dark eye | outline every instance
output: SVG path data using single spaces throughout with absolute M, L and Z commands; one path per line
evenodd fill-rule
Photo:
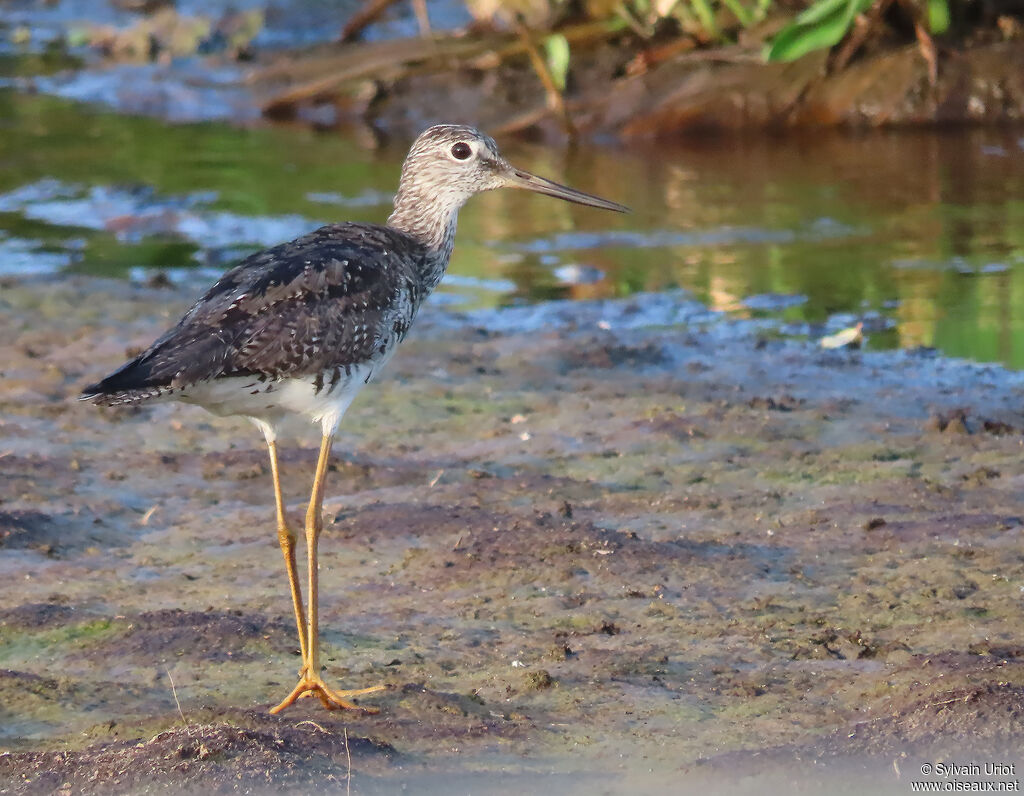
M 458 142 L 452 146 L 451 153 L 454 158 L 458 160 L 466 160 L 472 155 L 472 149 L 466 142 Z

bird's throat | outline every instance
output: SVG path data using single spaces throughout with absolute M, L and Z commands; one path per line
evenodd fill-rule
M 426 272 L 422 275 L 430 290 L 440 281 L 448 264 L 454 245 L 458 212 L 462 204 L 445 195 L 431 195 L 400 189 L 395 201 L 395 209 L 387 221 L 388 226 L 407 235 L 422 245 L 426 249 L 423 267 Z

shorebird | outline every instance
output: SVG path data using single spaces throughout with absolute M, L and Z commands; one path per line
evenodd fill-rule
M 404 163 L 392 213 L 384 226 L 362 223 L 331 224 L 291 241 L 249 256 L 227 272 L 191 308 L 182 319 L 141 354 L 99 382 L 84 389 L 82 399 L 112 407 L 170 398 L 199 405 L 217 414 L 249 417 L 263 432 L 268 447 L 276 506 L 277 534 L 287 570 L 302 659 L 298 685 L 271 712 L 278 713 L 303 695 L 318 697 L 325 708 L 377 712 L 352 703 L 350 698 L 383 690 L 384 685 L 337 691 L 322 681 L 318 637 L 318 542 L 322 529 L 322 503 L 329 456 L 338 424 L 357 393 L 383 368 L 408 331 L 423 301 L 440 282 L 452 253 L 458 211 L 473 194 L 502 187 L 522 188 L 592 207 L 625 212 L 625 206 L 575 190 L 511 166 L 490 137 L 471 127 L 437 124 L 416 138 Z M 297 536 L 287 522 L 279 475 L 275 430 L 281 419 L 296 414 L 320 425 L 322 436 L 305 523 L 308 592 L 304 608 L 296 561 Z

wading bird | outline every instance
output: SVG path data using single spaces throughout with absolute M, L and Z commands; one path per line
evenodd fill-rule
M 404 337 L 424 300 L 441 280 L 452 252 L 458 211 L 473 194 L 502 187 L 522 188 L 592 207 L 624 212 L 626 207 L 555 183 L 513 167 L 501 156 L 493 139 L 470 127 L 439 124 L 426 130 L 414 142 L 403 166 L 394 209 L 385 226 L 360 223 L 333 224 L 248 257 L 226 273 L 181 319 L 142 354 L 84 392 L 82 398 L 107 407 L 170 398 L 202 406 L 215 414 L 248 416 L 262 431 L 268 444 L 276 505 L 277 534 L 286 564 L 302 658 L 298 685 L 270 712 L 278 713 L 303 695 L 317 696 L 325 707 L 364 710 L 349 699 L 384 689 L 382 685 L 345 691 L 328 688 L 321 676 L 318 633 L 318 551 L 325 477 L 333 438 L 341 418 L 360 389 L 380 372 Z M 321 426 L 322 440 L 305 521 L 308 591 L 304 609 L 296 562 L 296 535 L 287 523 L 280 484 L 275 426 L 288 415 L 300 415 Z

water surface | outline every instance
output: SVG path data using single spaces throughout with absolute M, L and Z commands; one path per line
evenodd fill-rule
M 630 205 L 635 212 L 623 217 L 508 190 L 475 198 L 462 213 L 456 251 L 440 301 L 456 308 L 519 304 L 554 298 L 595 298 L 682 287 L 716 311 L 779 319 L 778 332 L 811 336 L 865 320 L 871 348 L 933 346 L 948 354 L 1024 368 L 1024 131 L 976 130 L 951 133 L 878 133 L 860 136 L 772 137 L 570 150 L 511 142 L 505 152 L 519 165 Z M 239 256 L 330 220 L 385 220 L 408 141 L 380 141 L 367 135 L 268 127 L 238 128 L 219 123 L 176 125 L 150 118 L 122 116 L 69 101 L 2 89 L 0 101 L 0 273 L 61 271 L 143 278 L 161 270 L 174 279 L 195 279 L 197 291 Z

